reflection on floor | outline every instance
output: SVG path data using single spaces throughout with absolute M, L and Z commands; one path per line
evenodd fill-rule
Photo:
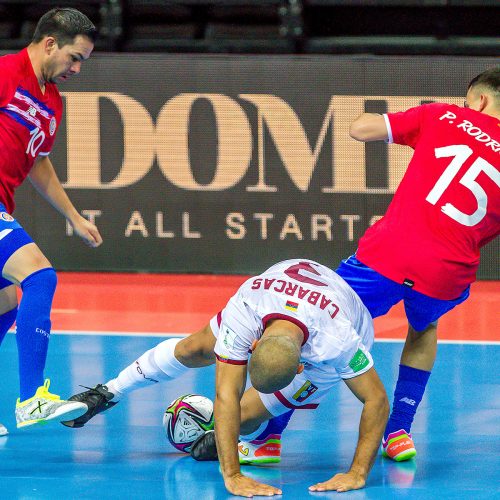
M 225 491 L 216 463 L 199 463 L 175 451 L 166 441 L 161 423 L 163 411 L 171 400 L 183 393 L 198 393 L 214 398 L 214 367 L 191 371 L 174 383 L 158 385 L 134 393 L 106 414 L 96 417 L 84 429 L 69 429 L 57 424 L 16 431 L 13 412 L 17 389 L 17 357 L 14 335 L 7 335 L 0 351 L 0 362 L 3 368 L 2 400 L 0 419 L 10 430 L 10 436 L 0 438 L 0 498 L 29 500 L 118 498 L 123 499 L 222 499 L 230 497 Z M 407 463 L 397 464 L 378 457 L 365 489 L 341 495 L 347 499 L 390 499 L 394 498 L 435 499 L 451 498 L 484 499 L 500 498 L 498 487 L 498 472 L 500 468 L 500 390 L 497 361 L 500 357 L 500 345 L 441 344 L 434 372 L 412 430 L 418 449 L 418 458 Z M 307 486 L 348 468 L 355 447 L 360 404 L 343 385 L 338 385 L 316 411 L 296 411 L 285 437 L 282 464 L 263 467 L 245 467 L 245 472 L 258 480 L 280 486 L 286 499 L 337 498 L 335 493 L 308 493 Z M 64 396 L 80 391 L 78 384 L 92 385 L 110 378 L 137 356 L 157 343 L 160 339 L 146 336 L 53 335 L 45 374 L 53 379 L 51 389 Z M 373 352 L 377 368 L 390 394 L 394 383 L 402 344 L 394 342 L 375 343 Z

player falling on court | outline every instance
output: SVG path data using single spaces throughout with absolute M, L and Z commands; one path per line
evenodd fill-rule
M 201 460 L 218 457 L 226 488 L 230 493 L 245 496 L 282 494 L 278 488 L 260 483 L 240 473 L 240 465 L 253 457 L 253 450 L 238 446 L 239 434 L 245 442 L 267 440 L 268 463 L 279 454 L 280 442 L 275 439 L 268 423 L 269 419 L 294 409 L 311 409 L 317 407 L 333 385 L 342 380 L 364 405 L 359 427 L 359 437 L 353 461 L 348 472 L 335 475 L 327 481 L 310 486 L 311 491 L 346 491 L 364 486 L 378 449 L 389 411 L 385 390 L 374 368 L 370 351 L 373 341 L 373 323 L 370 314 L 357 295 L 335 272 L 315 262 L 306 259 L 284 261 L 273 266 L 259 276 L 247 280 L 219 313 L 200 331 L 183 339 L 168 339 L 145 353 L 111 380 L 70 398 L 87 404 L 89 409 L 86 415 L 64 424 L 71 427 L 81 427 L 93 416 L 111 407 L 129 392 L 158 382 L 177 378 L 190 368 L 207 366 L 216 363 L 215 433 L 209 432 L 192 446 L 192 457 Z M 247 371 L 247 363 L 252 387 L 244 393 Z
M 77 10 L 68 8 L 50 10 L 38 21 L 31 45 L 16 54 L 0 57 L 0 265 L 2 272 L 0 279 L 0 344 L 12 323 L 17 322 L 16 339 L 19 359 L 20 396 L 16 405 L 16 419 L 18 428 L 52 420 L 67 419 L 69 415 L 77 416 L 86 410 L 85 405 L 65 401 L 48 391 L 50 380 L 44 380 L 44 370 L 50 334 L 50 313 L 57 280 L 55 272 L 50 263 L 23 228 L 11 215 L 14 209 L 14 191 L 28 176 L 35 189 L 66 218 L 76 234 L 92 247 L 100 246 L 102 239 L 97 228 L 78 213 L 63 189 L 49 157 L 62 116 L 62 101 L 56 85 L 79 73 L 82 62 L 90 56 L 96 36 L 96 28 L 87 17 Z M 22 300 L 17 308 L 16 284 L 22 289 Z M 0 434 L 7 434 L 5 427 L 0 426 Z

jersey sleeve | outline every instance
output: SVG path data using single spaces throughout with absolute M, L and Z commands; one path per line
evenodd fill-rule
M 210 323 L 212 330 L 217 338 L 214 350 L 217 360 L 221 362 L 240 365 L 247 364 L 251 347 L 255 336 L 251 328 L 243 319 L 243 315 L 241 310 L 242 304 L 237 295 L 231 298 L 223 311 L 213 318 Z
M 359 338 L 353 349 L 349 350 L 343 358 L 344 365 L 336 370 L 342 379 L 348 379 L 356 377 L 366 372 L 374 366 L 373 358 L 368 350 Z
M 421 105 L 402 112 L 384 114 L 384 117 L 388 133 L 388 138 L 387 142 L 409 146 L 415 148 L 417 142 L 420 136 L 425 112 L 425 106 Z

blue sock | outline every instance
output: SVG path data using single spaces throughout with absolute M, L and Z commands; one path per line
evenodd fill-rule
M 56 272 L 51 268 L 45 268 L 30 275 L 21 282 L 21 286 L 23 293 L 17 316 L 17 323 L 16 336 L 19 360 L 20 394 L 20 400 L 23 401 L 33 396 L 38 388 L 43 385 L 44 381 L 43 371 L 45 366 L 51 327 L 50 314 L 52 303 L 57 281 Z
M 13 324 L 16 318 L 17 314 L 17 306 L 15 308 L 1 315 L 0 316 L 0 345 L 9 329 Z
M 281 435 L 284 430 L 287 426 L 292 415 L 294 411 L 290 409 L 290 411 L 273 418 L 269 420 L 267 425 L 264 429 L 262 433 L 258 435 L 255 440 L 265 439 L 264 438 L 271 434 L 277 434 Z
M 387 439 L 388 434 L 403 429 L 409 433 L 411 430 L 411 425 L 419 404 L 423 396 L 431 372 L 414 368 L 404 365 L 400 365 L 399 371 L 399 375 L 394 394 L 394 399 L 392 411 L 384 433 L 384 439 Z

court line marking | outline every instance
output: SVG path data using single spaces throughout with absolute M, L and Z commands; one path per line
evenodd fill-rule
M 189 333 L 152 332 L 128 332 L 106 331 L 92 331 L 70 330 L 52 330 L 51 334 L 58 335 L 93 336 L 111 336 L 134 337 L 183 338 L 191 334 Z M 482 340 L 472 340 L 442 339 L 437 341 L 440 344 L 459 344 L 482 345 L 500 345 L 500 340 L 496 341 Z M 397 338 L 376 338 L 373 340 L 377 343 L 404 343 L 405 339 Z M 9 333 L 14 333 L 14 330 L 9 330 Z

